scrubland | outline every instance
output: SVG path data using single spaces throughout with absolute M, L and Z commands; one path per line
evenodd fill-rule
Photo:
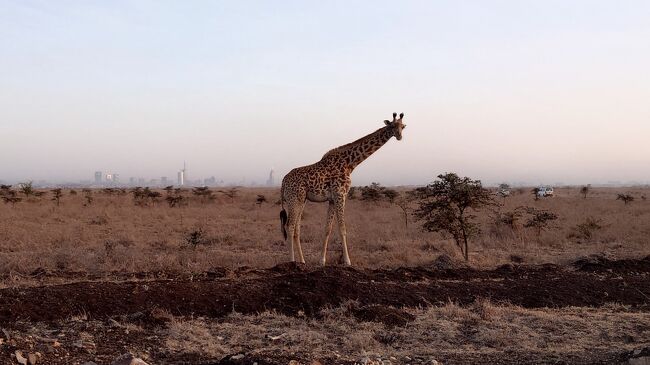
M 96 190 L 74 194 L 65 189 L 58 206 L 50 193 L 0 205 L 0 328 L 0 363 L 17 363 L 16 352 L 34 355 L 44 364 L 110 364 L 120 354 L 130 352 L 151 364 L 289 364 L 293 359 L 303 364 L 432 364 L 434 360 L 444 364 L 628 364 L 650 353 L 650 202 L 641 197 L 650 196 L 650 188 L 592 188 L 585 199 L 578 188 L 555 188 L 555 197 L 535 200 L 529 189 L 514 189 L 509 197 L 496 197 L 497 205 L 474 212 L 482 230 L 469 244 L 469 262 L 465 262 L 453 239 L 444 234 L 424 232 L 411 213 L 418 203 L 414 201 L 407 206 L 407 221 L 401 207 L 389 201 L 348 200 L 346 212 L 349 247 L 354 268 L 341 268 L 341 251 L 336 228 L 330 243 L 328 268 L 317 267 L 325 231 L 326 204 L 307 203 L 303 217 L 302 240 L 307 265 L 288 265 L 289 249 L 280 232 L 279 188 L 240 188 L 233 197 L 213 191 L 213 197 L 193 195 L 188 189 L 172 208 L 161 189 L 159 198 L 136 199 L 128 192 Z M 527 228 L 525 215 L 507 224 L 500 219 L 523 206 L 555 213 L 559 218 L 543 229 Z M 616 197 L 627 193 L 636 199 L 626 204 Z M 404 197 L 410 188 L 396 188 Z
M 241 189 L 234 200 L 216 193 L 216 200 L 204 201 L 185 191 L 189 201 L 181 207 L 169 207 L 163 198 L 143 206 L 135 205 L 131 194 L 108 195 L 99 190 L 93 191 L 93 203 L 87 204 L 82 194 L 72 195 L 65 191 L 59 207 L 46 196 L 27 199 L 14 205 L 0 204 L 0 274 L 28 274 L 37 269 L 51 271 L 78 271 L 94 273 L 160 271 L 173 272 L 200 272 L 215 267 L 234 267 L 243 266 L 266 268 L 288 260 L 289 250 L 280 233 L 279 210 L 279 189 L 251 189 Z M 480 235 L 470 242 L 470 266 L 488 269 L 512 261 L 530 263 L 565 263 L 583 255 L 602 254 L 615 258 L 648 255 L 650 251 L 650 202 L 639 197 L 650 194 L 650 188 L 592 189 L 585 200 L 575 188 L 556 189 L 556 196 L 535 201 L 527 189 L 515 190 L 511 197 L 498 199 L 502 206 L 477 211 L 482 226 Z M 427 265 L 443 253 L 457 260 L 462 259 L 452 239 L 441 234 L 425 232 L 411 216 L 407 228 L 401 208 L 386 201 L 370 202 L 357 199 L 348 200 L 346 212 L 348 237 L 353 263 L 359 267 L 380 268 Z M 321 251 L 327 205 L 320 203 L 307 203 L 302 224 L 302 242 L 308 264 L 316 264 Z M 496 224 L 494 210 L 505 212 L 520 206 L 530 206 L 556 213 L 559 218 L 539 234 L 536 230 L 523 227 L 523 221 L 513 227 Z M 589 238 L 576 235 L 576 228 L 588 219 L 594 219 L 601 228 L 594 230 Z M 329 250 L 329 262 L 340 262 L 340 248 L 337 230 L 334 229 Z M 615 198 L 622 191 L 638 196 L 635 201 L 625 204 Z M 256 204 L 257 195 L 264 195 L 268 202 Z

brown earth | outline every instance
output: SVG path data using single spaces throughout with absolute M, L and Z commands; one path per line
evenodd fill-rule
M 610 261 L 602 258 L 590 258 L 576 262 L 572 268 L 550 265 L 529 266 L 519 265 L 505 265 L 489 272 L 466 268 L 437 270 L 420 267 L 385 270 L 369 270 L 334 266 L 313 268 L 302 265 L 283 264 L 267 270 L 244 269 L 233 270 L 219 269 L 191 277 L 122 281 L 84 281 L 67 284 L 0 289 L 0 324 L 9 324 L 19 320 L 39 322 L 57 321 L 82 314 L 92 319 L 101 319 L 121 315 L 136 316 L 142 321 L 154 320 L 150 314 L 155 310 L 164 310 L 176 316 L 197 315 L 215 318 L 224 316 L 234 311 L 245 314 L 274 310 L 282 314 L 317 316 L 323 308 L 337 306 L 347 301 L 358 301 L 357 316 L 362 320 L 386 321 L 390 325 L 405 324 L 410 317 L 390 308 L 442 305 L 451 302 L 466 306 L 481 298 L 486 298 L 495 303 L 508 303 L 528 308 L 580 306 L 596 307 L 611 303 L 628 305 L 644 311 L 650 309 L 650 256 L 643 259 Z

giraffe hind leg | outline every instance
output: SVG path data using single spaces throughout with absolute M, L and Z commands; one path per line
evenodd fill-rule
M 297 218 L 295 226 L 294 235 L 294 242 L 295 242 L 299 257 L 299 259 L 301 263 L 305 263 L 305 261 L 303 253 L 301 246 L 300 237 L 300 231 L 302 215 L 304 208 L 304 203 L 299 206 L 299 207 L 297 211 Z
M 294 248 L 295 240 L 295 232 L 297 219 L 296 215 L 295 210 L 290 207 L 288 213 L 287 225 L 286 226 L 287 228 L 290 247 L 290 261 L 295 263 L 295 252 Z M 285 242 L 287 241 L 285 235 Z
M 335 216 L 335 209 L 334 204 L 330 202 L 328 209 L 326 227 L 326 233 L 323 245 L 323 248 L 321 260 L 321 265 L 325 266 L 327 257 L 327 249 L 328 243 L 331 233 Z

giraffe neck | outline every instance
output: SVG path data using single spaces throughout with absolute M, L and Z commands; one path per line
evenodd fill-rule
M 394 135 L 390 127 L 386 126 L 362 138 L 347 145 L 342 146 L 338 148 L 343 155 L 347 165 L 350 169 L 350 172 L 353 169 L 379 149 Z

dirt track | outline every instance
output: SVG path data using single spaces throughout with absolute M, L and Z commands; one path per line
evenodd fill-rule
M 55 321 L 83 313 L 92 318 L 100 319 L 112 316 L 137 313 L 146 314 L 155 308 L 165 309 L 175 315 L 199 315 L 211 317 L 224 316 L 234 310 L 241 313 L 253 313 L 270 309 L 287 314 L 303 313 L 309 316 L 317 316 L 322 308 L 337 305 L 348 300 L 355 300 L 364 305 L 378 304 L 384 307 L 409 307 L 442 304 L 452 301 L 462 305 L 471 303 L 480 298 L 488 298 L 495 302 L 506 302 L 528 308 L 578 306 L 601 306 L 611 302 L 634 306 L 642 310 L 650 310 L 650 257 L 640 260 L 623 260 L 619 261 L 593 260 L 577 261 L 573 267 L 565 268 L 553 265 L 531 266 L 506 266 L 490 271 L 467 269 L 432 270 L 424 268 L 403 268 L 392 270 L 364 270 L 340 267 L 311 268 L 299 265 L 285 264 L 266 270 L 245 269 L 232 271 L 221 269 L 192 278 L 181 278 L 128 281 L 89 281 L 67 284 L 25 288 L 8 288 L 0 290 L 0 324 L 12 323 L 17 320 L 42 321 Z

